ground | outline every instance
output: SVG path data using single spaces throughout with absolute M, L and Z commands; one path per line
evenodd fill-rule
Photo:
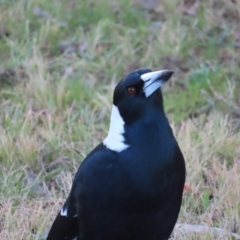
M 170 82 L 163 87 L 165 110 L 186 159 L 187 171 L 187 183 L 193 189 L 185 193 L 178 223 L 202 225 L 221 228 L 229 232 L 240 234 L 240 117 L 240 0 L 211 0 L 205 1 L 181 0 L 103 0 L 99 1 L 63 0 L 54 1 L 44 0 L 0 0 L 0 179 L 0 239 L 8 239 L 39 240 L 44 238 L 53 220 L 68 194 L 74 174 L 87 153 L 107 135 L 113 88 L 123 75 L 134 69 L 142 67 L 150 67 L 154 70 L 163 69 L 172 69 L 175 73 Z M 202 231 L 195 233 L 190 230 L 184 232 L 176 228 L 175 239 L 231 239 L 229 237 Z

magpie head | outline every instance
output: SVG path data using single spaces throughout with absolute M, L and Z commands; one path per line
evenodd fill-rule
M 154 109 L 159 111 L 163 110 L 163 101 L 162 94 L 160 89 L 161 85 L 167 81 L 172 75 L 173 71 L 168 70 L 156 71 L 151 71 L 151 69 L 146 68 L 136 70 L 130 73 L 121 80 L 117 85 L 114 91 L 113 103 L 118 109 L 123 119 L 126 124 L 131 124 L 149 113 Z
M 125 125 L 130 126 L 138 122 L 147 118 L 155 119 L 156 114 L 163 112 L 163 103 L 162 94 L 160 89 L 161 85 L 167 81 L 172 75 L 173 71 L 168 70 L 156 71 L 154 72 L 147 68 L 145 69 L 139 69 L 134 71 L 130 73 L 121 80 L 117 85 L 114 91 L 113 104 L 108 135 L 103 142 L 106 147 L 114 151 L 120 152 L 124 150 L 130 146 L 125 143 L 124 132 L 125 134 Z

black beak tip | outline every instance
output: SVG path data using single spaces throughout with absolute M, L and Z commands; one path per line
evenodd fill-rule
M 166 72 L 165 70 L 162 77 L 164 81 L 168 81 L 171 77 L 173 75 L 174 71 L 170 70 L 166 70 Z

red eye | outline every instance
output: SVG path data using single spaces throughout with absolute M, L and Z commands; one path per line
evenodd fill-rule
M 134 87 L 128 87 L 127 90 L 128 94 L 133 95 L 136 93 L 136 88 Z

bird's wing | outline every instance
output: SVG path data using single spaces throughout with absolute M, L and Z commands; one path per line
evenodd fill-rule
M 67 200 L 61 210 L 58 214 L 50 230 L 48 235 L 47 240 L 72 240 L 76 238 L 78 233 L 78 223 L 76 215 L 77 213 L 75 206 L 71 201 L 72 199 L 72 190 Z
M 89 158 L 96 152 L 104 148 L 103 144 L 101 143 L 89 153 L 89 154 L 84 160 L 79 168 L 77 173 L 70 193 L 68 198 L 62 208 L 59 212 L 53 224 L 52 225 L 48 235 L 47 240 L 72 240 L 77 238 L 79 226 L 78 228 L 78 222 L 76 204 L 74 198 L 74 192 L 75 184 L 78 178 L 77 176 L 79 172 L 80 169 Z

